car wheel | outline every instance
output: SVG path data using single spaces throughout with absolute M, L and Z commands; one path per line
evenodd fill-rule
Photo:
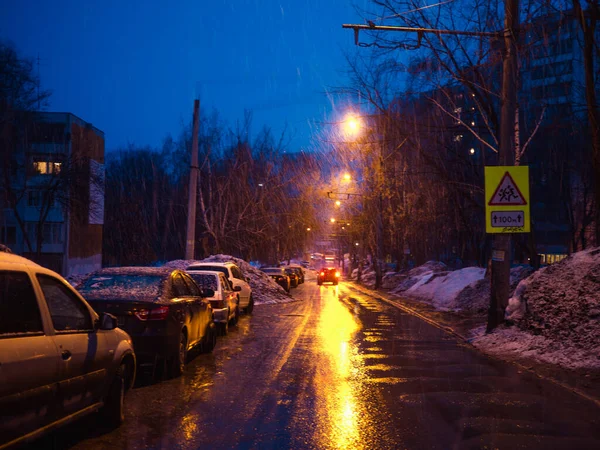
M 254 306 L 254 300 L 252 295 L 251 294 L 250 299 L 248 305 L 245 310 L 246 314 L 252 314 Z
M 217 339 L 217 330 L 215 325 L 216 324 L 212 323 L 208 325 L 205 337 L 204 337 L 201 348 L 202 353 L 211 353 L 214 349 L 216 345 Z
M 174 378 L 180 376 L 183 372 L 185 365 L 187 357 L 187 338 L 184 332 L 181 332 L 178 348 L 174 355 L 172 356 L 171 367 L 171 376 Z
M 102 416 L 109 425 L 113 427 L 117 427 L 123 423 L 124 419 L 124 404 L 125 388 L 128 369 L 126 363 L 122 362 L 117 371 L 113 380 L 101 411 Z

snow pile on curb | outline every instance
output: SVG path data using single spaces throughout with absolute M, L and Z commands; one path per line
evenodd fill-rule
M 475 282 L 464 288 L 450 305 L 450 308 L 457 311 L 465 311 L 481 315 L 487 313 L 489 307 L 491 282 L 489 277 L 485 277 Z M 510 273 L 510 296 L 514 291 L 519 283 L 533 273 L 533 266 L 522 265 L 511 268 Z
M 474 330 L 470 342 L 474 345 L 487 353 L 504 357 L 529 358 L 546 363 L 557 365 L 571 369 L 600 369 L 600 360 L 597 352 L 592 352 L 571 346 L 566 342 L 560 342 L 526 332 L 514 327 L 500 327 L 489 334 L 485 334 L 485 325 Z
M 165 266 L 175 268 L 182 270 L 195 263 L 202 262 L 234 262 L 242 271 L 244 275 L 250 279 L 249 283 L 252 289 L 252 294 L 256 305 L 280 303 L 295 301 L 288 293 L 271 278 L 266 274 L 243 260 L 229 255 L 217 254 L 201 260 L 174 260 L 166 263 Z
M 422 265 L 414 268 L 404 275 L 404 279 L 399 279 L 400 283 L 393 288 L 391 292 L 393 294 L 397 294 L 405 291 L 416 285 L 421 285 L 428 282 L 433 277 L 448 271 L 447 267 L 444 263 L 436 261 L 429 261 Z
M 364 286 L 372 289 L 375 287 L 376 279 L 376 274 L 371 265 L 364 267 L 362 271 L 360 279 L 360 283 Z M 354 269 L 351 274 L 350 279 L 357 280 L 358 274 L 358 269 Z
M 534 347 L 526 345 L 528 341 L 520 343 L 529 356 L 568 367 L 591 367 L 600 368 L 600 284 L 600 248 L 594 248 L 574 254 L 560 262 L 542 269 L 520 283 L 509 303 L 506 313 L 508 319 L 515 322 L 520 332 L 535 339 Z M 501 329 L 496 334 L 496 339 L 511 339 L 515 333 L 511 328 L 510 335 Z M 481 346 L 490 351 L 489 345 L 496 345 L 489 342 L 490 338 L 478 339 Z
M 405 291 L 406 294 L 428 301 L 438 309 L 443 310 L 448 310 L 453 309 L 456 298 L 462 290 L 473 283 L 483 279 L 485 273 L 485 269 L 477 267 L 468 267 L 463 269 L 458 270 L 444 274 L 436 274 L 432 272 L 428 272 L 423 275 L 421 279 L 410 288 Z

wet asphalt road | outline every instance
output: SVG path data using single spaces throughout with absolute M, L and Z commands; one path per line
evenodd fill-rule
M 383 449 L 392 448 L 438 448 L 563 449 L 600 448 L 600 407 L 514 366 L 487 358 L 438 329 L 393 307 L 351 289 L 344 284 L 318 287 L 313 280 L 292 291 L 297 303 L 257 306 L 252 317 L 243 317 L 227 336 L 220 339 L 213 354 L 195 356 L 181 378 L 152 382 L 142 376 L 143 383 L 128 393 L 126 423 L 116 431 L 105 430 L 93 415 L 33 444 L 32 448 L 115 449 L 160 448 L 202 449 L 253 448 Z

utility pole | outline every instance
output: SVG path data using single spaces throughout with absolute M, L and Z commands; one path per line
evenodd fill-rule
M 199 121 L 199 99 L 194 100 L 192 143 L 190 171 L 188 209 L 187 227 L 186 244 L 185 259 L 190 260 L 194 259 L 195 247 L 195 233 L 196 211 L 197 190 L 198 170 L 198 143 Z
M 505 18 L 503 68 L 501 102 L 500 139 L 498 157 L 498 165 L 505 166 L 514 166 L 515 146 L 515 118 L 517 98 L 518 67 L 517 50 L 519 19 L 519 0 L 505 0 Z M 492 259 L 490 304 L 488 312 L 487 332 L 491 331 L 504 321 L 505 310 L 508 304 L 510 285 L 511 235 L 503 233 L 494 235 Z
M 517 50 L 519 19 L 519 0 L 505 0 L 505 29 L 501 32 L 474 32 L 466 31 L 390 26 L 379 26 L 371 22 L 367 25 L 349 24 L 343 24 L 342 28 L 352 29 L 354 33 L 355 44 L 361 46 L 370 46 L 359 42 L 359 30 L 373 31 L 408 32 L 417 34 L 418 42 L 414 48 L 418 48 L 421 44 L 422 38 L 425 33 L 436 34 L 440 39 L 442 35 L 451 35 L 496 38 L 503 38 L 504 42 L 502 93 L 500 136 L 499 158 L 498 165 L 514 165 L 515 129 L 515 118 L 517 94 L 518 67 L 517 60 Z M 511 240 L 509 234 L 499 234 L 494 237 L 492 265 L 490 307 L 488 313 L 488 320 L 487 331 L 491 330 L 504 321 L 504 314 L 508 301 L 510 281 Z

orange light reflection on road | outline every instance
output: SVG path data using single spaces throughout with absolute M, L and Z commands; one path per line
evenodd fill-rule
M 334 289 L 328 289 L 322 293 L 325 305 L 321 313 L 318 329 L 321 346 L 324 353 L 329 356 L 329 368 L 320 375 L 326 378 L 317 382 L 319 396 L 325 401 L 316 403 L 326 410 L 319 411 L 318 416 L 321 422 L 319 426 L 324 448 L 361 448 L 359 425 L 359 411 L 356 395 L 356 378 L 359 368 L 360 358 L 356 358 L 356 349 L 351 341 L 353 335 L 361 328 L 353 316 L 338 300 L 339 291 L 337 285 Z

